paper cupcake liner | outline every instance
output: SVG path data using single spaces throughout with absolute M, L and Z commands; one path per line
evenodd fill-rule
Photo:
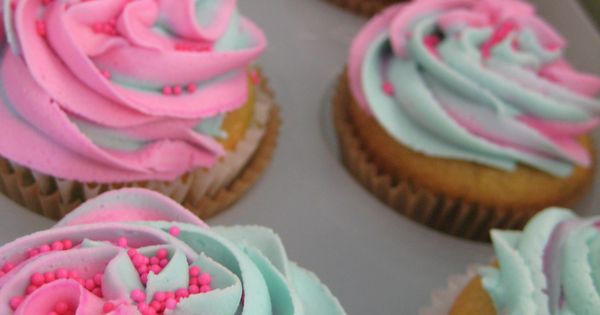
M 469 265 L 467 269 L 466 273 L 461 275 L 454 275 L 449 277 L 447 281 L 447 286 L 446 288 L 433 291 L 431 297 L 431 304 L 428 306 L 423 308 L 419 311 L 419 315 L 448 315 L 451 310 L 454 303 L 459 296 L 470 281 L 478 275 L 478 271 L 483 265 Z
M 386 7 L 396 3 L 409 1 L 407 0 L 326 0 L 329 2 L 360 15 L 369 17 L 374 15 L 384 10 Z
M 535 213 L 538 209 L 518 211 L 480 204 L 459 198 L 454 198 L 419 186 L 409 180 L 401 179 L 395 180 L 374 162 L 373 159 L 365 149 L 355 131 L 347 110 L 352 103 L 351 94 L 345 80 L 345 76 L 341 76 L 333 101 L 333 116 L 337 137 L 339 142 L 342 161 L 350 173 L 367 189 L 383 202 L 398 212 L 413 220 L 443 232 L 456 236 L 479 241 L 489 241 L 489 233 L 490 229 L 520 230 Z
M 0 157 L 0 191 L 14 201 L 35 212 L 51 219 L 60 219 L 83 202 L 107 191 L 127 187 L 142 187 L 157 191 L 172 198 L 186 207 L 201 218 L 206 219 L 220 212 L 233 204 L 259 179 L 270 163 L 276 146 L 281 122 L 278 105 L 276 104 L 273 91 L 269 88 L 267 80 L 261 74 L 261 85 L 257 92 L 253 121 L 234 151 L 229 153 L 212 167 L 194 170 L 172 181 L 147 181 L 123 183 L 84 183 L 57 178 L 37 172 Z

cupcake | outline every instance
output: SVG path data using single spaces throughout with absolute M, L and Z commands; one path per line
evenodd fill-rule
M 406 0 L 328 0 L 328 1 L 341 7 L 349 10 L 355 13 L 366 16 L 371 16 L 383 10 L 390 5 L 398 3 L 408 1 Z
M 410 3 L 393 6 L 370 21 L 353 42 L 347 70 L 340 80 L 334 100 L 334 119 L 345 165 L 362 184 L 384 202 L 412 219 L 453 235 L 479 240 L 487 240 L 490 228 L 521 228 L 535 213 L 549 206 L 570 206 L 584 194 L 591 183 L 596 163 L 590 132 L 600 123 L 600 102 L 593 97 L 600 89 L 600 78 L 575 71 L 563 57 L 565 41 L 536 14 L 530 5 L 518 0 L 417 0 Z
M 282 242 L 272 230 L 260 226 L 209 227 L 177 203 L 157 193 L 147 190 L 133 188 L 109 192 L 87 202 L 67 216 L 51 229 L 23 237 L 0 248 L 0 313 L 26 315 L 51 314 L 182 314 L 231 314 L 288 314 L 341 315 L 345 313 L 337 300 L 315 275 L 288 260 Z
M 448 304 L 452 306 L 446 311 L 441 308 L 421 313 L 430 315 L 453 314 L 468 315 L 473 314 L 484 315 L 507 314 L 596 314 L 600 306 L 600 292 L 594 283 L 597 272 L 598 242 L 600 238 L 598 217 L 587 219 L 578 218 L 571 211 L 560 208 L 551 208 L 536 215 L 526 226 L 523 232 L 507 231 L 491 231 L 493 242 L 498 262 L 492 267 L 483 267 L 458 293 L 456 298 Z M 438 300 L 438 306 L 443 301 Z
M 2 35 L 0 121 L 0 189 L 12 199 L 31 209 L 48 217 L 58 219 L 84 201 L 105 191 L 121 187 L 145 187 L 168 195 L 205 219 L 232 204 L 255 182 L 270 161 L 278 133 L 279 115 L 273 96 L 259 70 L 253 64 L 266 47 L 266 39 L 258 27 L 239 13 L 235 1 L 203 2 L 193 6 L 186 2 L 104 0 L 48 1 L 4 1 Z

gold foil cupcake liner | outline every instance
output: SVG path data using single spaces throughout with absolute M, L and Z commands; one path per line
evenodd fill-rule
M 479 274 L 478 271 L 484 265 L 470 265 L 464 274 L 458 275 L 453 275 L 449 277 L 448 276 L 446 288 L 436 290 L 432 292 L 430 305 L 424 307 L 419 311 L 419 315 L 448 315 L 452 309 L 452 307 L 458 297 L 469 283 L 471 281 Z
M 408 1 L 406 0 L 326 0 L 329 2 L 360 15 L 370 17 L 382 11 L 387 7 L 396 3 Z
M 46 217 L 58 220 L 85 201 L 107 191 L 127 187 L 140 187 L 154 190 L 172 198 L 183 205 L 201 218 L 206 219 L 219 213 L 239 200 L 263 174 L 270 163 L 277 143 L 281 121 L 278 105 L 275 100 L 274 92 L 269 88 L 266 78 L 259 72 L 261 79 L 260 87 L 257 91 L 253 122 L 236 148 L 224 157 L 213 167 L 194 170 L 172 181 L 145 181 L 126 183 L 84 183 L 56 178 L 27 168 L 0 157 L 0 191 L 14 201 L 31 210 Z
M 489 241 L 489 231 L 493 229 L 520 230 L 539 209 L 533 209 L 529 211 L 516 211 L 488 205 L 481 205 L 471 201 L 452 197 L 421 187 L 406 179 L 394 179 L 375 163 L 373 159 L 365 149 L 355 131 L 354 126 L 349 117 L 348 110 L 352 102 L 351 96 L 345 75 L 340 77 L 333 101 L 333 118 L 341 153 L 342 162 L 355 179 L 380 200 L 398 212 L 415 221 L 451 235 L 479 241 Z

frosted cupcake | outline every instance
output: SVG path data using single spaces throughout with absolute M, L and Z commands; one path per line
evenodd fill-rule
M 26 236 L 0 247 L 0 313 L 25 315 L 52 314 L 141 314 L 213 314 L 217 315 L 254 314 L 258 315 L 285 314 L 344 315 L 344 311 L 335 297 L 312 273 L 289 261 L 279 238 L 273 231 L 259 226 L 209 227 L 175 202 L 157 193 L 140 189 L 125 189 L 107 193 L 82 205 L 51 229 Z
M 146 187 L 164 193 L 193 210 L 203 218 L 227 207 L 243 194 L 262 172 L 269 161 L 275 145 L 279 122 L 272 95 L 253 63 L 266 47 L 265 37 L 258 27 L 238 13 L 236 1 L 193 2 L 102 0 L 80 1 L 21 1 L 4 1 L 3 51 L 0 63 L 2 97 L 0 101 L 0 187 L 5 194 L 29 208 L 52 218 L 59 218 L 83 201 L 104 191 L 124 186 Z
M 572 205 L 584 194 L 592 179 L 596 165 L 590 132 L 599 124 L 600 102 L 594 98 L 600 87 L 600 78 L 575 71 L 562 56 L 566 43 L 554 30 L 535 14 L 533 7 L 518 0 L 418 0 L 394 6 L 370 21 L 353 42 L 346 76 L 341 79 L 335 100 L 334 117 L 346 165 L 359 181 L 390 206 L 413 219 L 448 233 L 474 239 L 487 239 L 490 228 L 520 228 L 538 211 L 552 205 Z
M 450 303 L 451 307 L 448 312 L 441 312 L 441 308 L 434 312 L 433 309 L 421 314 L 435 315 L 450 314 L 468 315 L 473 314 L 484 315 L 507 314 L 595 314 L 600 306 L 600 292 L 594 283 L 598 269 L 597 258 L 599 253 L 597 245 L 600 238 L 598 217 L 587 219 L 578 218 L 571 212 L 565 209 L 553 208 L 540 213 L 530 221 L 522 232 L 506 231 L 492 231 L 492 237 L 498 261 L 497 266 L 481 268 L 478 274 L 462 290 L 454 301 Z

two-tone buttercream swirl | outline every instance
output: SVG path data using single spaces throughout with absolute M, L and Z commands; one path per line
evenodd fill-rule
M 589 152 L 578 142 L 578 137 L 587 133 L 599 124 L 600 102 L 593 97 L 600 89 L 600 78 L 576 72 L 562 57 L 566 42 L 538 16 L 530 5 L 518 0 L 415 0 L 407 4 L 399 4 L 391 7 L 368 23 L 354 41 L 349 58 L 349 83 L 355 99 L 396 140 L 418 152 L 435 157 L 470 161 L 509 171 L 514 170 L 519 162 L 560 177 L 569 176 L 575 165 L 588 166 L 592 163 Z
M 209 1 L 205 0 L 75 0 L 3 0 L 3 24 L 0 69 L 0 155 L 40 172 L 60 178 L 90 182 L 114 182 L 148 180 L 170 180 L 193 169 L 212 166 L 226 152 L 218 140 L 220 123 L 224 115 L 247 104 L 253 86 L 249 81 L 249 66 L 264 50 L 266 41 L 260 29 L 239 14 L 236 0 Z
M 600 307 L 600 228 L 600 218 L 596 217 L 588 219 L 578 218 L 567 209 L 553 208 L 541 212 L 528 223 L 523 232 L 505 231 L 492 231 L 492 239 L 500 268 L 485 268 L 481 270 L 483 286 L 492 299 L 499 314 L 515 315 L 520 314 L 570 314 L 574 315 L 597 314 Z
M 345 313 L 337 300 L 314 275 L 289 261 L 281 241 L 273 231 L 259 226 L 209 227 L 175 202 L 157 193 L 139 189 L 126 189 L 107 193 L 82 205 L 51 229 L 23 237 L 0 247 L 0 313 L 26 315 L 55 314 L 132 314 L 169 314 L 260 315 L 282 314 L 341 315 Z

